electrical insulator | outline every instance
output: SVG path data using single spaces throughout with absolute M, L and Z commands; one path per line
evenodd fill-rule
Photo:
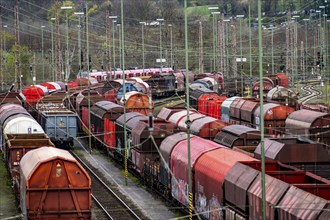
M 152 115 L 149 115 L 148 120 L 148 129 L 150 132 L 154 130 L 153 129 L 154 121 L 152 120 L 154 120 Z

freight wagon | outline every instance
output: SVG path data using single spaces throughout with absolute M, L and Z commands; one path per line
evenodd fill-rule
M 266 160 L 280 161 L 282 163 L 294 166 L 302 170 L 305 170 L 327 179 L 330 179 L 330 155 L 325 145 L 311 141 L 312 140 L 292 137 L 284 137 L 286 138 L 274 139 L 270 139 L 266 138 L 264 142 L 264 149 L 265 151 L 264 156 Z M 255 150 L 254 153 L 255 158 L 261 159 L 261 145 L 259 144 Z
M 57 146 L 65 148 L 69 146 L 73 146 L 74 141 L 77 137 L 77 118 L 78 118 L 77 114 L 69 110 L 65 109 L 50 109 L 39 112 L 39 122 L 43 128 L 45 132 L 50 138 L 53 143 Z
M 62 148 L 66 148 L 73 145 L 73 141 L 77 136 L 77 125 L 78 115 L 72 111 L 67 109 L 63 104 L 63 100 L 67 97 L 67 93 L 63 91 L 59 91 L 54 93 L 39 100 L 36 106 L 37 116 L 37 120 L 51 140 L 55 145 Z
M 221 129 L 229 124 L 225 122 L 219 120 L 193 111 L 190 111 L 189 116 L 189 124 L 192 134 L 193 134 L 209 139 L 213 139 L 216 135 Z M 163 108 L 158 115 L 158 118 L 163 118 L 161 119 L 167 120 L 175 124 L 180 128 L 185 129 L 187 129 L 187 111 L 179 108 L 178 110 L 174 109 L 171 109 Z M 170 117 L 166 116 L 168 115 L 172 115 Z
M 13 189 L 14 189 L 16 193 L 19 193 L 19 182 L 20 178 L 19 173 L 19 167 L 21 158 L 28 152 L 35 149 L 46 146 L 50 147 L 54 147 L 56 146 L 52 143 L 47 135 L 43 133 L 19 134 L 13 133 L 15 134 L 4 134 L 4 150 L 6 165 L 11 177 Z
M 42 128 L 28 112 L 21 105 L 13 104 L 8 103 L 0 106 L 0 124 L 2 127 L 2 131 L 0 135 L 1 147 L 2 148 L 4 142 L 3 135 L 6 134 L 23 134 L 40 133 L 44 133 L 44 130 Z
M 330 144 L 330 131 L 329 133 L 330 125 L 330 113 L 325 113 L 302 109 L 294 112 L 290 114 L 287 118 L 285 122 L 285 128 L 287 133 L 300 136 L 305 137 L 318 142 L 326 144 Z
M 23 215 L 23 219 L 91 219 L 91 180 L 89 176 L 79 163 L 73 157 L 69 152 L 51 147 L 42 147 L 25 154 L 20 163 L 20 204 Z
M 276 162 L 268 162 L 265 165 L 266 174 L 265 177 L 265 185 L 266 207 L 265 211 L 266 219 L 279 219 L 283 220 L 290 219 L 328 219 L 330 213 L 327 207 L 329 206 L 330 188 L 329 181 L 304 171 Z M 258 161 L 252 161 L 250 162 L 243 162 L 237 163 L 230 168 L 224 178 L 224 203 L 226 207 L 225 212 L 226 219 L 232 220 L 239 219 L 260 219 L 262 215 L 262 211 L 261 168 L 261 163 Z

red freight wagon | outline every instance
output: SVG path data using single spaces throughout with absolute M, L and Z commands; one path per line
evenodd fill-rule
M 129 148 L 131 148 L 132 138 L 132 133 L 133 131 L 138 125 L 141 121 L 148 120 L 148 117 L 140 113 L 136 112 L 129 112 L 124 115 L 124 114 L 117 118 L 116 123 L 116 129 L 117 135 L 116 133 L 117 143 L 116 150 L 120 155 L 124 155 L 124 151 L 125 147 L 124 145 L 125 137 L 124 129 L 124 125 L 126 125 L 126 138 Z
M 274 85 L 282 86 L 286 88 L 288 88 L 289 84 L 289 80 L 288 76 L 283 73 L 278 73 L 274 75 L 270 75 L 269 77 L 274 83 Z
M 123 106 L 107 101 L 99 101 L 94 104 L 91 109 L 91 122 L 94 126 L 94 133 L 97 139 L 106 146 L 108 153 L 112 154 L 116 147 L 116 132 L 115 127 L 116 129 L 115 123 L 116 119 L 123 114 L 124 110 Z
M 330 181 L 314 175 L 274 161 L 267 161 L 265 165 L 266 174 L 265 178 L 266 196 L 266 219 L 306 219 L 306 216 L 311 219 L 318 219 L 325 211 L 328 215 L 330 213 L 325 209 L 328 205 Z M 225 191 L 226 215 L 227 219 L 233 219 L 233 216 L 240 219 L 259 219 L 262 215 L 262 210 L 261 169 L 261 165 L 260 161 L 252 161 L 238 163 L 229 171 L 225 178 L 225 183 L 224 187 Z
M 147 115 L 149 114 L 149 107 L 150 103 L 149 96 L 146 94 L 139 92 L 133 91 L 125 93 L 125 98 L 126 100 L 125 105 L 126 109 L 132 112 L 138 112 L 142 114 Z M 124 104 L 121 98 L 120 103 L 120 104 Z M 153 103 L 151 103 L 152 107 L 152 112 L 153 110 Z
M 74 82 L 75 81 L 71 81 L 66 83 L 68 87 L 69 90 L 72 90 L 78 88 L 78 83 Z
M 57 83 L 55 82 L 44 82 L 46 83 L 42 83 L 39 85 L 46 87 L 50 93 L 51 92 L 62 90 L 61 86 Z
M 222 102 L 226 99 L 226 97 L 222 97 L 216 94 L 211 93 L 207 93 L 202 95 L 201 95 L 198 100 L 198 111 L 202 114 L 203 114 L 219 119 L 221 115 L 221 106 Z
M 263 77 L 262 81 L 263 85 L 263 92 L 265 96 L 268 92 L 269 91 L 275 86 L 273 81 L 271 81 L 273 80 L 267 77 Z M 252 92 L 253 96 L 259 96 L 260 82 L 259 80 L 253 83 Z
M 296 110 L 294 108 L 283 105 L 271 103 L 266 103 L 263 105 L 264 121 L 264 125 L 266 134 L 272 135 L 283 134 L 285 131 L 285 122 L 286 118 L 292 113 Z M 260 106 L 258 106 L 254 112 L 254 122 L 253 122 L 260 131 Z
M 26 98 L 28 104 L 32 105 L 37 103 L 39 99 L 43 97 L 44 96 L 48 95 L 48 91 L 46 87 L 39 85 L 34 85 L 29 87 L 28 87 L 23 90 L 23 93 Z
M 209 100 L 208 105 L 209 105 L 207 115 L 214 118 L 220 119 L 221 117 L 221 106 L 224 101 L 228 97 L 223 96 L 219 96 L 219 99 Z
M 164 185 L 166 189 L 170 188 L 171 181 L 172 175 L 171 176 L 171 171 L 169 168 L 171 155 L 172 151 L 177 144 L 182 141 L 187 139 L 187 133 L 183 132 L 179 132 L 165 138 L 159 147 L 160 154 L 163 159 L 160 160 L 160 167 L 159 178 L 160 182 Z M 170 193 L 169 190 L 165 190 L 164 193 Z M 189 137 L 194 137 L 194 134 Z
M 207 139 L 211 139 L 213 140 L 217 133 L 224 127 L 229 125 L 230 124 L 207 116 L 196 120 L 191 123 L 191 132 L 194 134 Z
M 195 202 L 194 207 L 196 207 L 197 212 L 202 214 L 206 219 L 223 219 L 222 210 L 224 206 L 224 197 L 223 186 L 225 179 L 225 177 L 231 168 L 239 161 L 254 161 L 256 160 L 242 153 L 234 151 L 225 147 L 221 147 L 212 151 L 207 152 L 201 155 L 196 162 L 194 169 L 194 174 L 193 178 L 194 186 L 194 194 Z
M 87 219 L 91 219 L 91 180 L 89 176 L 83 168 L 69 152 L 51 147 L 42 147 L 25 154 L 21 160 L 20 169 L 21 178 L 20 193 L 21 207 L 24 219 L 76 219 L 80 218 Z
M 173 198 L 174 198 L 178 201 L 188 207 L 188 199 L 189 197 L 187 193 L 188 183 L 188 169 L 187 144 L 187 140 L 183 140 L 175 145 L 171 153 L 170 160 L 170 167 L 172 174 L 175 178 L 172 178 L 172 186 L 171 190 Z M 206 140 L 196 136 L 195 136 L 190 139 L 191 147 L 191 161 L 190 159 L 192 174 L 193 174 L 195 163 L 201 155 L 209 151 L 211 151 L 217 148 L 222 147 L 214 142 Z
M 93 90 L 87 91 L 89 90 L 83 90 L 76 96 L 75 101 L 75 105 L 77 114 L 80 115 L 83 107 L 88 107 L 88 105 L 92 106 L 95 103 L 103 100 L 103 98 L 97 91 Z

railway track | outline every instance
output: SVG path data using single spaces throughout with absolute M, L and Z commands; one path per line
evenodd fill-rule
M 106 183 L 97 173 L 93 168 L 92 168 L 81 158 L 78 155 L 71 151 L 71 153 L 79 162 L 85 169 L 91 177 L 91 181 L 92 187 L 91 186 L 93 204 L 96 204 L 99 209 L 95 211 L 96 219 L 109 219 L 118 220 L 135 219 L 139 220 L 146 219 L 141 212 L 135 210 L 138 210 L 132 202 L 128 201 L 116 191 L 111 185 Z
M 297 101 L 301 104 L 305 104 L 314 98 L 318 97 L 318 96 L 322 95 L 322 92 L 315 88 L 314 85 L 306 85 L 301 88 L 301 89 L 306 92 L 307 92 L 305 96 L 302 97 Z
M 154 101 L 154 107 L 155 113 L 157 113 L 164 107 L 171 107 L 175 106 L 184 105 L 185 101 L 185 96 L 183 95 L 180 96 L 176 95 L 168 98 L 165 98 L 157 100 Z

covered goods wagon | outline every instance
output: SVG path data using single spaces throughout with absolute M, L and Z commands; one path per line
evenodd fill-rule
M 73 157 L 69 152 L 63 150 L 50 147 L 42 147 L 28 153 L 21 159 L 20 170 L 21 177 L 20 190 L 20 203 L 24 219 L 32 219 L 36 218 L 41 219 L 91 219 L 91 180 L 89 176 L 79 163 Z

